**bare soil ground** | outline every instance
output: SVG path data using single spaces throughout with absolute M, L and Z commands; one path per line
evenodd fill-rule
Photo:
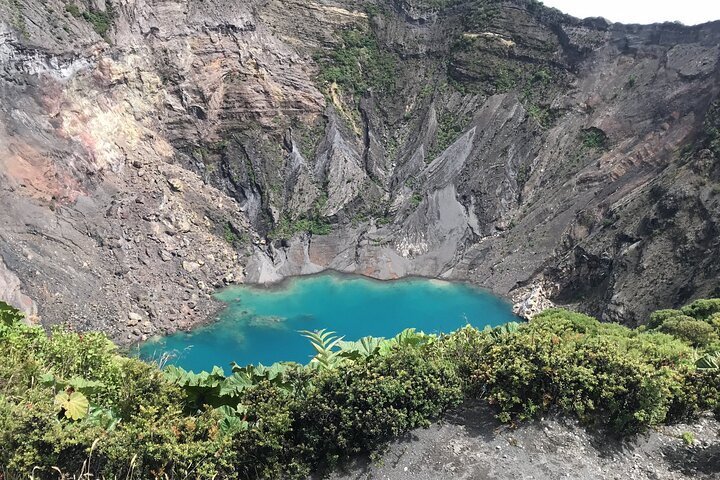
M 682 424 L 664 427 L 625 441 L 603 434 L 589 431 L 570 419 L 553 417 L 522 424 L 516 428 L 505 426 L 496 421 L 489 407 L 483 403 L 476 403 L 453 412 L 429 428 L 412 432 L 405 438 L 392 444 L 379 461 L 359 460 L 345 470 L 331 475 L 332 480 L 387 479 L 391 480 L 494 479 L 645 479 L 654 480 L 687 479 L 720 479 L 720 424 L 710 415 L 703 416 L 692 424 Z M 687 431 L 695 438 L 690 446 L 681 437 Z

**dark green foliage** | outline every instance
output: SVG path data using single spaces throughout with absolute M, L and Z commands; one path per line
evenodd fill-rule
M 697 347 L 707 348 L 713 351 L 720 351 L 720 299 L 700 299 L 678 310 L 670 309 L 656 311 L 651 316 L 646 328 L 670 334 Z
M 294 431 L 301 432 L 301 443 L 311 446 L 310 451 L 322 456 L 318 460 L 331 465 L 338 459 L 348 459 L 351 455 L 374 450 L 393 438 L 413 428 L 429 425 L 429 420 L 434 418 L 451 406 L 457 405 L 462 400 L 460 381 L 452 365 L 433 355 L 429 355 L 426 348 L 401 347 L 386 356 L 372 355 L 365 361 L 351 363 L 341 374 L 322 374 L 314 391 L 297 414 Z
M 456 5 L 462 2 L 460 0 L 417 0 L 413 3 L 416 7 L 420 8 L 436 10 L 442 10 Z
M 113 18 L 111 10 L 105 11 L 97 11 L 89 10 L 83 13 L 83 18 L 91 24 L 96 33 L 103 37 L 105 37 L 112 23 Z
M 111 2 L 106 2 L 106 11 L 102 11 L 91 8 L 83 12 L 81 12 L 77 4 L 73 3 L 69 3 L 65 5 L 65 10 L 76 18 L 82 18 L 86 21 L 91 24 L 93 29 L 101 36 L 105 38 L 111 26 L 114 17 L 114 13 Z
M 706 320 L 715 314 L 720 312 L 720 299 L 700 299 L 682 308 L 681 310 L 683 314 L 690 316 L 699 320 Z
M 224 223 L 223 230 L 223 237 L 227 243 L 231 245 L 235 248 L 240 248 L 247 243 L 247 237 L 236 227 L 230 221 Z
M 353 28 L 341 31 L 339 35 L 339 44 L 333 51 L 317 53 L 316 58 L 321 70 L 318 76 L 318 80 L 325 85 L 336 84 L 346 93 L 353 95 L 357 99 L 369 90 L 373 89 L 376 93 L 391 92 L 394 88 L 397 69 L 397 61 L 393 54 L 387 52 L 380 47 L 373 32 Z
M 535 120 L 540 126 L 545 128 L 551 126 L 559 113 L 555 110 L 551 109 L 549 104 L 549 100 L 552 96 L 552 92 L 559 80 L 559 74 L 546 67 L 540 67 L 535 70 L 526 82 L 521 97 L 526 107 L 529 116 Z
M 332 231 L 332 224 L 327 217 L 324 217 L 321 212 L 327 201 L 327 197 L 323 195 L 315 201 L 311 210 L 298 218 L 292 218 L 286 215 L 280 218 L 274 229 L 267 236 L 272 239 L 288 239 L 299 233 L 309 233 L 313 235 L 329 235 Z
M 513 69 L 507 69 L 503 68 L 498 70 L 496 74 L 495 80 L 495 84 L 497 93 L 504 93 L 508 92 L 512 90 L 518 85 L 519 81 L 519 74 Z
M 4 302 L 0 301 L 0 327 L 4 326 L 9 327 L 19 322 L 24 318 L 23 314 L 8 304 Z
M 527 164 L 522 164 L 518 169 L 516 180 L 518 186 L 518 190 L 522 190 L 522 189 L 529 179 L 532 173 L 532 167 Z
M 197 418 L 185 416 L 180 410 L 185 395 L 183 391 L 167 382 L 157 368 L 137 360 L 118 356 L 115 346 L 101 334 L 75 334 L 56 329 L 51 337 L 47 337 L 42 329 L 16 323 L 11 326 L 0 327 L 0 355 L 3 359 L 0 369 L 0 468 L 13 472 L 34 472 L 35 478 L 57 477 L 53 467 L 61 467 L 65 472 L 80 473 L 91 455 L 93 470 L 111 476 L 134 478 L 160 477 L 166 468 L 178 473 L 189 474 L 197 465 L 197 461 L 217 451 L 222 442 L 215 432 L 217 421 L 203 415 Z M 53 402 L 56 393 L 66 391 L 83 391 L 90 402 L 90 414 L 75 422 L 64 415 Z M 215 473 L 221 464 L 209 463 L 207 467 Z
M 446 111 L 441 114 L 438 119 L 435 139 L 425 159 L 428 163 L 432 161 L 454 142 L 455 142 L 467 127 L 470 119 L 465 116 L 455 114 L 452 112 Z
M 587 423 L 597 423 L 621 433 L 632 433 L 670 419 L 675 411 L 691 412 L 701 408 L 697 398 L 686 395 L 688 377 L 694 370 L 692 348 L 671 337 L 654 334 L 639 334 L 629 329 L 615 325 L 601 324 L 589 317 L 558 310 L 551 310 L 537 317 L 515 335 L 509 336 L 488 348 L 476 375 L 477 381 L 486 386 L 489 401 L 499 407 L 501 420 L 533 418 L 553 408 L 576 415 Z
M 413 193 L 410 199 L 410 203 L 411 207 L 415 208 L 416 207 L 422 202 L 423 198 L 422 194 L 417 193 Z
M 384 8 L 382 8 L 376 5 L 371 4 L 365 6 L 365 12 L 368 16 L 368 18 L 372 20 L 373 19 L 384 13 Z
M 634 330 L 563 310 L 549 310 L 526 324 L 511 324 L 481 331 L 469 326 L 449 335 L 435 336 L 407 330 L 392 339 L 366 338 L 349 343 L 329 332 L 306 332 L 318 354 L 309 365 L 234 366 L 229 376 L 219 368 L 198 374 L 169 366 L 163 373 L 157 367 L 118 355 L 116 347 L 100 334 L 76 334 L 56 329 L 49 338 L 42 329 L 21 324 L 19 311 L 0 303 L 0 436 L 0 471 L 5 475 L 54 478 L 56 466 L 67 474 L 112 478 L 304 478 L 313 470 L 332 467 L 359 454 L 376 452 L 391 440 L 413 428 L 422 427 L 465 398 L 488 398 L 504 421 L 523 420 L 557 409 L 592 424 L 625 434 L 713 409 L 720 414 L 720 352 L 714 347 L 720 326 L 719 300 L 697 301 L 681 310 L 657 311 L 651 318 L 650 327 Z M 86 415 L 73 421 L 53 401 L 56 394 L 79 392 L 90 400 Z
M 327 220 L 320 217 L 306 218 L 302 218 L 295 220 L 291 220 L 284 216 L 276 226 L 274 230 L 268 234 L 269 238 L 276 239 L 287 239 L 298 233 L 306 232 L 315 235 L 327 235 L 332 232 L 332 224 Z
M 670 309 L 664 309 L 656 311 L 650 315 L 650 319 L 646 325 L 649 328 L 656 328 L 660 326 L 666 320 L 670 318 L 678 316 L 683 314 L 680 310 Z
M 553 76 L 551 72 L 546 68 L 542 68 L 536 71 L 535 71 L 531 79 L 531 83 L 534 85 L 546 85 L 550 84 L 553 80 Z
M 468 11 L 463 20 L 464 29 L 468 31 L 475 31 L 486 28 L 489 23 L 498 15 L 498 11 L 497 6 L 493 5 L 489 0 L 475 0 L 467 5 Z
M 601 130 L 592 126 L 591 128 L 582 131 L 581 139 L 583 147 L 587 149 L 600 150 L 605 150 L 607 147 L 607 142 L 608 140 L 606 134 Z
M 670 334 L 687 342 L 696 347 L 705 347 L 718 340 L 718 336 L 713 326 L 706 322 L 684 315 L 680 315 L 666 320 L 658 327 L 658 331 Z
M 296 141 L 302 156 L 308 160 L 313 160 L 315 157 L 316 149 L 320 140 L 325 133 L 327 122 L 325 118 L 322 118 L 312 124 L 308 124 L 300 122 L 293 126 L 293 137 Z
M 716 156 L 720 156 L 720 100 L 717 100 L 712 103 L 706 115 L 704 125 L 705 133 L 707 138 L 706 141 L 706 148 L 710 149 Z

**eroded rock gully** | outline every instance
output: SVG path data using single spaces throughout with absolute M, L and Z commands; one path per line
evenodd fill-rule
M 520 301 L 528 311 L 548 301 L 570 305 L 607 319 L 635 325 L 652 309 L 672 306 L 697 297 L 717 295 L 720 264 L 720 161 L 707 140 L 718 120 L 707 114 L 719 91 L 720 24 L 624 26 L 597 19 L 580 21 L 526 1 L 450 1 L 440 10 L 421 0 L 314 1 L 142 0 L 45 1 L 0 1 L 0 295 L 49 323 L 66 322 L 80 329 L 102 329 L 124 343 L 207 320 L 217 306 L 209 296 L 213 289 L 232 282 L 264 282 L 330 268 L 384 278 L 419 275 L 468 280 Z M 327 67 L 351 56 L 362 49 L 365 60 L 347 64 L 340 78 Z M 107 18 L 109 29 L 90 19 Z

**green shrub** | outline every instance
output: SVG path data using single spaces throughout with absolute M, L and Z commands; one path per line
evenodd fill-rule
M 672 309 L 664 309 L 656 311 L 651 314 L 646 326 L 651 329 L 659 327 L 664 321 L 670 318 L 678 316 L 683 315 L 683 311 Z
M 217 431 L 217 421 L 208 421 L 199 428 L 200 420 L 182 413 L 185 393 L 166 381 L 158 368 L 137 360 L 119 356 L 114 345 L 101 334 L 75 334 L 56 328 L 48 338 L 41 328 L 16 323 L 0 325 L 0 356 L 5 360 L 0 367 L 0 449 L 0 467 L 13 472 L 34 472 L 35 478 L 55 477 L 57 466 L 69 474 L 80 474 L 92 455 L 93 471 L 110 477 L 145 478 L 161 477 L 164 471 L 189 474 L 198 467 L 199 451 L 205 452 L 204 459 L 217 452 L 219 439 L 211 437 L 210 433 Z M 90 400 L 89 413 L 76 421 L 65 418 L 53 401 L 57 392 L 79 390 Z M 194 425 L 188 434 L 183 431 L 186 425 Z M 211 471 L 217 471 L 216 464 L 211 462 Z M 134 473 L 130 472 L 132 457 Z
M 720 299 L 700 299 L 682 308 L 682 313 L 698 320 L 706 320 L 716 313 L 720 313 Z
M 306 232 L 315 235 L 327 235 L 331 233 L 333 228 L 332 224 L 328 218 L 322 215 L 322 211 L 327 202 L 327 195 L 323 194 L 317 198 L 309 211 L 298 218 L 292 218 L 287 215 L 283 215 L 273 229 L 267 236 L 271 239 L 288 239 L 298 233 Z
M 314 216 L 311 218 L 300 218 L 295 220 L 291 220 L 287 217 L 282 217 L 276 226 L 267 236 L 272 239 L 286 239 L 290 238 L 296 234 L 305 232 L 315 235 L 329 235 L 332 231 L 332 225 L 326 218 L 318 216 Z
M 114 11 L 111 3 L 107 2 L 105 11 L 91 9 L 81 12 L 77 4 L 73 3 L 67 3 L 64 10 L 76 18 L 82 18 L 86 21 L 91 24 L 96 33 L 105 38 L 112 24 L 114 16 Z
M 156 366 L 119 355 L 116 347 L 101 334 L 78 334 L 55 328 L 49 336 L 41 329 L 21 323 L 22 314 L 0 302 L 0 410 L 0 472 L 13 477 L 56 478 L 58 467 L 67 475 L 135 479 L 160 478 L 304 478 L 314 470 L 333 467 L 357 455 L 379 451 L 389 441 L 414 428 L 424 426 L 466 398 L 485 398 L 494 405 L 501 421 L 518 421 L 556 410 L 625 435 L 662 423 L 689 418 L 701 411 L 713 410 L 720 416 L 720 349 L 710 333 L 717 334 L 717 301 L 697 301 L 680 311 L 660 311 L 650 318 L 657 325 L 647 332 L 600 322 L 585 315 L 553 308 L 528 323 L 479 330 L 469 326 L 449 335 L 435 336 L 407 330 L 392 339 L 365 338 L 355 342 L 343 342 L 331 332 L 307 332 L 319 353 L 310 365 L 236 366 L 228 376 L 220 369 L 196 374 L 172 367 L 161 372 Z M 82 393 L 90 402 L 81 415 L 70 417 L 52 399 L 62 394 Z
M 585 149 L 604 150 L 607 148 L 608 138 L 604 131 L 595 127 L 591 127 L 591 128 L 583 130 L 581 135 L 582 145 Z
M 704 321 L 696 320 L 692 317 L 685 315 L 680 315 L 665 320 L 658 328 L 659 331 L 669 334 L 686 341 L 696 347 L 706 347 L 718 340 L 718 335 L 712 325 Z
M 555 408 L 577 416 L 587 423 L 599 424 L 621 433 L 633 433 L 669 419 L 673 411 L 695 411 L 700 408 L 697 399 L 683 396 L 687 375 L 694 370 L 692 350 L 681 342 L 663 335 L 641 334 L 620 326 L 602 323 L 583 315 L 553 310 L 540 315 L 513 335 L 505 337 L 487 350 L 475 375 L 475 380 L 485 388 L 488 400 L 499 408 L 499 419 L 506 421 L 530 419 Z
M 296 413 L 293 431 L 302 432 L 300 443 L 311 446 L 311 451 L 321 452 L 322 457 L 317 460 L 331 465 L 338 459 L 347 459 L 356 454 L 373 450 L 410 429 L 429 425 L 431 419 L 436 418 L 449 407 L 459 404 L 462 398 L 460 381 L 452 364 L 445 362 L 436 356 L 427 355 L 427 348 L 403 347 L 386 357 L 372 356 L 365 362 L 352 363 L 340 374 L 335 372 L 323 374 L 317 383 L 317 387 Z
M 416 192 L 414 193 L 413 193 L 410 199 L 410 204 L 412 208 L 417 208 L 415 207 L 419 206 L 423 199 L 423 198 L 422 194 Z
M 469 124 L 470 120 L 467 116 L 461 116 L 457 115 L 452 112 L 446 111 L 441 114 L 438 119 L 435 138 L 427 153 L 426 162 L 431 162 L 457 140 Z
M 108 11 L 89 10 L 82 13 L 82 17 L 91 24 L 96 33 L 103 37 L 106 36 L 112 24 L 113 18 L 113 13 L 111 9 L 106 10 Z

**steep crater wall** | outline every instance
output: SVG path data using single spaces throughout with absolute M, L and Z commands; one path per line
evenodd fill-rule
M 0 163 L 2 167 L 0 252 L 9 273 L 4 298 L 33 299 L 42 322 L 68 321 L 78 328 L 102 328 L 124 342 L 193 325 L 210 317 L 217 306 L 209 296 L 214 288 L 237 281 L 264 282 L 330 268 L 384 278 L 418 275 L 470 280 L 521 302 L 529 311 L 548 300 L 573 305 L 606 319 L 634 323 L 651 309 L 683 303 L 695 297 L 718 295 L 720 193 L 716 136 L 720 122 L 711 108 L 719 93 L 720 24 L 624 26 L 595 19 L 581 21 L 529 1 L 253 1 L 157 2 L 141 0 L 47 1 L 42 7 L 29 0 L 0 3 Z

